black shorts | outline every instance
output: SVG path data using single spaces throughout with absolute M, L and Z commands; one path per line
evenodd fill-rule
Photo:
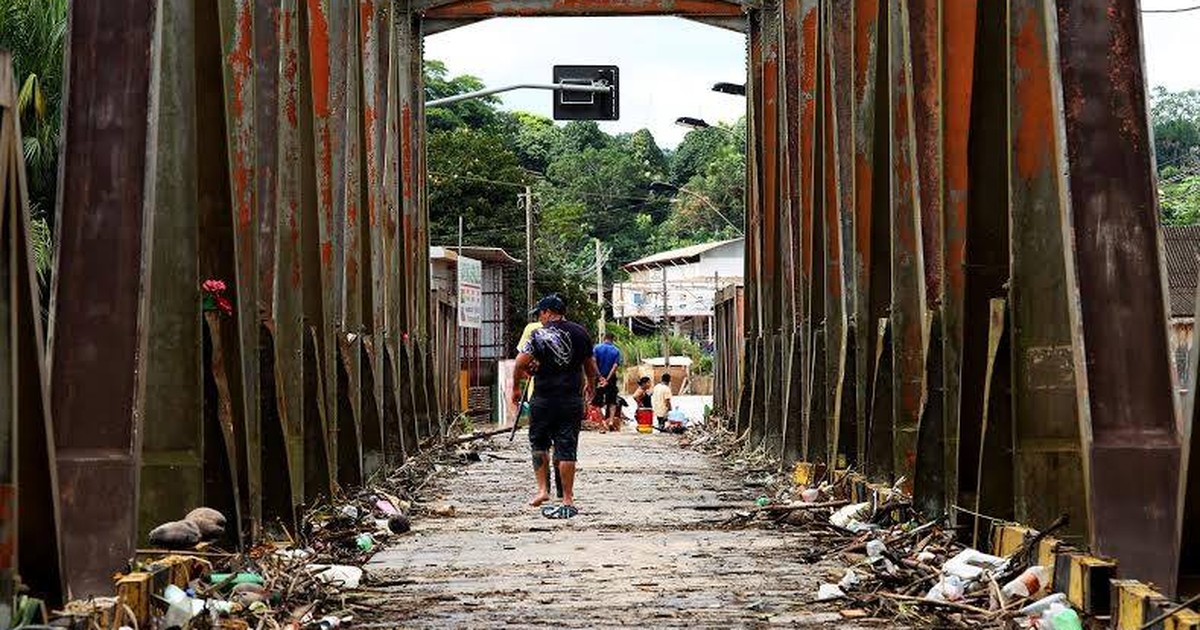
M 553 444 L 555 461 L 576 461 L 578 441 L 585 412 L 582 397 L 570 400 L 546 399 L 534 396 L 530 404 L 530 415 L 529 439 L 532 451 L 547 451 Z
M 606 386 L 598 388 L 596 393 L 601 405 L 605 406 L 618 404 L 618 389 L 615 381 L 610 381 Z

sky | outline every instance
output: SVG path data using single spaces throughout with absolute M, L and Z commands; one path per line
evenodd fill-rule
M 553 64 L 601 64 L 621 67 L 621 120 L 600 124 L 609 133 L 631 132 L 648 127 L 661 147 L 676 147 L 688 130 L 673 124 L 681 116 L 699 117 L 711 122 L 733 122 L 746 111 L 743 98 L 711 92 L 712 84 L 723 81 L 741 83 L 745 81 L 745 37 L 741 34 L 676 18 L 641 17 L 635 18 L 559 18 L 493 19 L 426 38 L 426 58 L 444 61 L 452 75 L 469 74 L 479 77 L 490 87 L 526 82 L 550 82 Z M 1149 84 L 1175 90 L 1200 88 L 1200 10 L 1184 13 L 1143 15 L 1144 44 Z M 502 95 L 503 107 L 551 116 L 550 92 L 522 90 Z M 1200 0 L 1142 0 L 1142 10 L 1181 8 L 1200 4 Z

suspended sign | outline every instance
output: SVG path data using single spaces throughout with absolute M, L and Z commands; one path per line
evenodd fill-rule
M 460 256 L 457 261 L 458 323 L 460 327 L 478 329 L 482 327 L 482 266 L 481 261 Z

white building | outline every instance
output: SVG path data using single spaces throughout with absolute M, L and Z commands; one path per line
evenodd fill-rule
M 707 243 L 658 253 L 624 265 L 631 278 L 626 282 L 614 284 L 611 299 L 614 319 L 627 322 L 632 330 L 639 321 L 643 327 L 657 325 L 665 316 L 678 334 L 689 335 L 697 339 L 711 340 L 715 293 L 721 288 L 742 283 L 744 271 L 744 238 L 731 240 Z M 664 281 L 666 288 L 664 301 Z

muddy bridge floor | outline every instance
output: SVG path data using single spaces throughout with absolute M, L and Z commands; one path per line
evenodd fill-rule
M 856 627 L 840 617 L 835 606 L 812 602 L 819 583 L 837 574 L 834 565 L 804 564 L 797 559 L 811 545 L 811 533 L 765 529 L 727 529 L 720 527 L 733 510 L 699 510 L 696 506 L 752 501 L 761 490 L 745 486 L 743 478 L 714 458 L 680 447 L 676 436 L 620 433 L 583 433 L 576 495 L 581 514 L 572 520 L 549 520 L 525 504 L 532 494 L 532 475 L 524 433 L 511 444 L 503 436 L 484 448 L 483 460 L 448 473 L 422 492 L 423 498 L 453 504 L 455 516 L 417 519 L 413 533 L 378 554 L 366 568 L 374 584 L 371 602 L 380 612 L 366 627 L 646 627 Z

